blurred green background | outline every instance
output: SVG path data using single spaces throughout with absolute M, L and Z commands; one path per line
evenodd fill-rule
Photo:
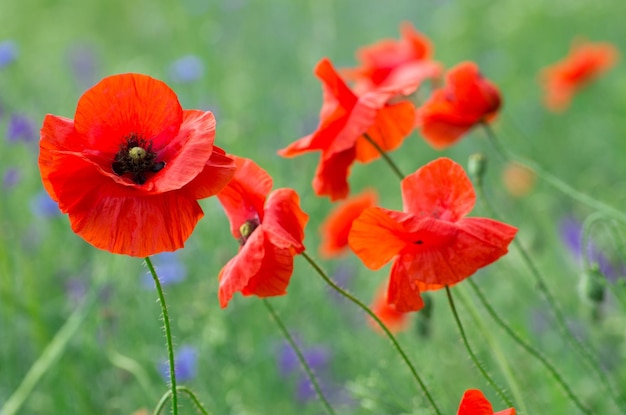
M 313 155 L 281 160 L 275 151 L 316 128 L 322 89 L 311 71 L 320 57 L 329 56 L 337 66 L 355 66 L 355 49 L 384 38 L 397 38 L 400 22 L 409 21 L 434 42 L 435 58 L 449 67 L 463 60 L 474 60 L 503 93 L 504 109 L 494 127 L 505 146 L 541 164 L 577 188 L 622 210 L 626 204 L 626 80 L 623 63 L 581 92 L 565 114 L 555 115 L 542 108 L 538 71 L 565 56 L 574 37 L 611 42 L 623 52 L 626 48 L 623 26 L 626 3 L 620 0 L 499 0 L 397 0 L 390 2 L 363 0 L 264 1 L 260 0 L 98 1 L 3 0 L 0 10 L 0 41 L 16 58 L 0 68 L 0 171 L 4 179 L 0 205 L 0 407 L 20 384 L 24 375 L 87 292 L 97 290 L 97 302 L 61 357 L 27 398 L 19 414 L 129 414 L 146 407 L 150 412 L 167 387 L 159 366 L 166 358 L 160 310 L 141 260 L 97 251 L 71 232 L 68 222 L 44 197 L 37 167 L 38 130 L 46 112 L 72 118 L 79 95 L 101 78 L 114 73 L 141 72 L 165 81 L 176 91 L 184 108 L 211 109 L 217 116 L 217 144 L 230 153 L 252 158 L 273 176 L 275 187 L 293 187 L 301 195 L 303 209 L 311 215 L 305 242 L 310 253 L 317 258 L 318 228 L 332 204 L 313 195 L 310 183 L 319 157 Z M 182 280 L 166 286 L 177 349 L 191 347 L 189 385 L 213 414 L 320 414 L 324 409 L 310 396 L 277 328 L 258 299 L 236 296 L 227 310 L 220 310 L 216 295 L 218 270 L 238 251 L 226 218 L 215 199 L 201 201 L 206 214 L 177 258 L 165 258 L 161 268 L 173 267 Z M 316 371 L 340 414 L 427 414 L 427 403 L 386 339 L 371 330 L 364 315 L 349 303 L 338 299 L 305 261 L 298 257 L 288 296 L 270 300 L 316 363 Z M 559 227 L 565 217 L 583 219 L 591 212 L 539 181 L 528 196 L 516 199 L 507 194 L 501 181 L 502 166 L 480 131 L 475 131 L 450 150 L 435 152 L 415 133 L 392 156 L 406 173 L 443 154 L 465 165 L 468 155 L 481 150 L 489 155 L 488 192 L 508 222 L 520 228 L 519 237 L 544 272 L 562 304 L 574 332 L 594 346 L 616 386 L 626 384 L 624 311 L 609 294 L 599 320 L 591 318 L 590 305 L 580 299 L 576 287 L 581 269 L 560 238 Z M 598 384 L 553 327 L 549 311 L 515 252 L 474 277 L 506 320 L 551 358 L 580 396 L 598 414 L 618 413 Z M 498 410 L 505 408 L 466 357 L 442 292 L 436 292 L 429 336 L 420 335 L 416 327 L 398 336 L 445 413 L 454 413 L 465 389 L 481 388 Z M 478 306 L 477 321 L 460 300 L 459 308 L 473 344 L 497 380 L 505 382 L 495 356 L 498 349 L 512 368 L 529 414 L 577 413 L 545 370 L 509 340 Z M 323 263 L 326 270 L 367 303 L 390 269 L 371 273 L 353 255 Z M 385 207 L 401 209 L 398 180 L 382 161 L 354 167 L 350 181 L 354 193 L 375 186 Z M 625 258 L 598 234 L 599 243 L 615 263 Z M 462 283 L 454 293 L 475 303 Z M 182 397 L 181 414 L 195 413 L 188 401 Z M 15 139 L 16 121 L 25 132 Z M 485 339 L 485 332 L 497 343 L 497 350 Z M 478 206 L 472 215 L 485 215 Z

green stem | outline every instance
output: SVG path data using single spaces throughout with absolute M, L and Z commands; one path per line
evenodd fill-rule
M 519 345 L 531 355 L 541 362 L 563 389 L 572 402 L 584 413 L 588 415 L 592 415 L 591 410 L 584 405 L 576 396 L 571 389 L 563 379 L 554 366 L 537 350 L 514 331 L 495 311 L 491 306 L 477 284 L 470 278 L 469 283 L 477 297 L 494 321 Z
M 526 406 L 526 401 L 519 385 L 503 351 L 491 333 L 490 328 L 486 327 L 484 320 L 480 315 L 473 301 L 470 300 L 468 294 L 462 285 L 458 285 L 456 289 L 459 295 L 461 302 L 472 318 L 475 327 L 479 329 L 489 345 L 489 347 L 493 353 L 494 358 L 500 367 L 503 374 L 511 390 L 513 398 L 516 403 L 516 409 L 519 414 L 530 414 Z M 473 279 L 469 277 L 469 281 L 473 283 Z
M 335 290 L 366 312 L 380 327 L 385 333 L 409 369 L 437 415 L 442 415 L 425 384 L 422 380 L 417 371 L 400 345 L 395 337 L 381 320 L 372 312 L 370 308 L 358 299 L 337 285 L 305 251 L 302 255 L 322 278 L 329 285 Z
M 446 284 L 445 288 L 449 304 L 461 336 L 466 349 L 469 353 L 470 357 L 483 376 L 501 398 L 506 405 L 510 407 L 514 406 L 510 399 L 506 395 L 502 389 L 500 388 L 486 371 L 482 364 L 477 357 L 469 344 L 466 334 L 461 321 L 458 315 L 452 295 L 450 288 Z
M 289 332 L 277 313 L 269 301 L 264 298 L 263 303 L 276 323 L 279 327 L 284 337 L 286 338 L 290 345 L 296 353 L 300 363 L 303 367 L 319 398 L 322 402 L 327 412 L 332 415 L 335 415 L 335 412 L 323 393 L 315 376 L 311 368 L 308 364 L 299 347 Z
M 559 329 L 561 333 L 573 346 L 582 357 L 585 362 L 594 372 L 598 377 L 618 407 L 622 407 L 623 403 L 610 384 L 606 376 L 602 370 L 599 362 L 580 340 L 572 334 L 567 325 L 565 317 L 555 298 L 549 289 L 542 275 L 519 240 L 516 237 L 512 242 L 513 246 L 518 250 L 525 264 L 529 270 L 535 281 L 536 285 L 542 293 L 550 307 L 555 318 Z M 500 217 L 495 210 L 485 195 L 484 188 L 481 180 L 478 179 L 476 188 L 479 197 L 482 201 L 490 216 L 494 218 Z
M 488 123 L 483 122 L 482 125 L 489 140 L 501 157 L 507 161 L 513 161 L 526 166 L 535 171 L 536 174 L 552 186 L 570 197 L 594 209 L 602 212 L 626 223 L 626 214 L 617 209 L 583 193 L 575 189 L 571 186 L 547 171 L 537 164 L 529 160 L 524 159 L 507 150 L 499 141 Z
M 404 175 L 399 168 L 395 163 L 389 156 L 386 151 L 381 148 L 368 134 L 363 134 L 363 137 L 380 153 L 383 158 L 393 171 L 400 180 L 404 179 Z
M 185 386 L 177 386 L 176 389 L 178 391 L 187 394 L 192 401 L 196 406 L 202 415 L 211 415 L 195 395 L 192 390 Z M 157 415 L 161 412 L 168 400 L 172 395 L 172 391 L 168 390 L 161 398 L 152 414 Z
M 161 284 L 155 269 L 149 257 L 145 257 L 146 264 L 153 278 L 158 294 L 163 316 L 165 334 L 166 338 L 169 365 L 171 398 L 172 404 L 172 415 L 178 415 L 178 400 L 176 384 L 175 363 L 170 321 L 163 291 Z
M 59 359 L 65 351 L 69 342 L 78 331 L 85 320 L 95 302 L 99 288 L 94 286 L 89 294 L 81 306 L 76 309 L 69 317 L 27 372 L 17 389 L 13 393 L 6 401 L 4 405 L 0 410 L 0 415 L 12 415 L 16 414 L 42 378 Z

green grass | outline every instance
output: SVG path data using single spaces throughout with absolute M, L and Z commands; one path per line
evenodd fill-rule
M 564 56 L 576 35 L 611 42 L 626 52 L 622 28 L 626 5 L 622 0 L 492 1 L 480 0 L 382 1 L 360 0 L 263 1 L 257 0 L 159 2 L 7 0 L 0 11 L 0 40 L 11 39 L 20 47 L 17 61 L 0 70 L 0 173 L 13 166 L 21 169 L 22 181 L 0 195 L 0 406 L 7 400 L 77 305 L 66 294 L 70 281 L 84 281 L 87 287 L 101 286 L 97 302 L 57 363 L 51 366 L 25 401 L 19 414 L 130 414 L 143 407 L 151 411 L 167 387 L 156 366 L 167 357 L 156 293 L 141 283 L 146 270 L 138 259 L 97 251 L 71 232 L 67 217 L 37 218 L 29 208 L 33 197 L 42 190 L 37 164 L 38 149 L 36 143 L 8 143 L 3 137 L 11 112 L 27 113 L 39 127 L 46 112 L 71 118 L 85 86 L 76 83 L 67 56 L 77 48 L 89 49 L 96 58 L 93 82 L 112 73 L 142 72 L 163 80 L 176 91 L 184 108 L 214 109 L 217 119 L 217 144 L 230 153 L 252 158 L 274 177 L 274 187 L 293 187 L 301 195 L 303 209 L 311 215 L 305 245 L 317 257 L 318 227 L 332 205 L 314 196 L 310 184 L 317 161 L 316 155 L 281 160 L 275 151 L 316 128 L 322 91 L 311 69 L 325 55 L 339 66 L 355 66 L 354 50 L 384 37 L 398 37 L 399 23 L 407 19 L 434 41 L 435 57 L 449 67 L 463 60 L 473 60 L 502 90 L 505 108 L 494 128 L 507 147 L 545 167 L 577 188 L 622 210 L 626 203 L 626 120 L 626 77 L 623 63 L 581 92 L 565 115 L 552 115 L 541 106 L 537 71 Z M 202 201 L 205 215 L 180 255 L 189 272 L 185 281 L 166 287 L 176 346 L 190 344 L 198 349 L 197 377 L 186 384 L 194 390 L 212 414 L 322 414 L 320 402 L 299 403 L 295 397 L 297 376 L 280 377 L 275 354 L 284 339 L 258 298 L 236 296 L 225 311 L 217 303 L 217 274 L 238 248 L 217 200 Z M 353 304 L 336 300 L 305 260 L 298 257 L 288 296 L 269 299 L 305 346 L 322 345 L 332 351 L 331 374 L 336 386 L 352 398 L 353 405 L 337 408 L 341 414 L 427 414 L 426 401 L 387 340 L 370 329 L 364 316 Z M 593 213 L 540 181 L 526 198 L 513 199 L 505 193 L 500 177 L 503 166 L 478 129 L 450 150 L 435 152 L 415 133 L 392 156 L 407 174 L 442 154 L 465 164 L 470 153 L 485 151 L 490 159 L 486 189 L 506 221 L 520 228 L 519 237 L 548 279 L 573 327 L 600 353 L 616 386 L 626 384 L 624 311 L 610 295 L 601 322 L 593 321 L 575 289 L 581 271 L 558 239 L 559 220 L 570 213 L 582 218 Z M 551 325 L 548 309 L 515 251 L 473 277 L 505 319 L 553 361 L 576 392 L 599 414 L 619 414 L 593 377 Z M 398 336 L 445 414 L 454 414 L 465 389 L 481 388 L 498 410 L 505 408 L 465 355 L 443 293 L 435 292 L 431 336 L 423 339 L 412 329 Z M 477 310 L 511 366 L 530 414 L 577 413 L 545 370 L 502 334 L 479 306 Z M 366 187 L 377 187 L 384 207 L 401 209 L 398 180 L 382 161 L 354 166 L 351 183 L 354 193 Z M 348 289 L 367 303 L 390 269 L 370 272 L 352 255 L 322 264 L 332 274 L 343 267 L 354 273 Z M 204 77 L 192 84 L 173 83 L 167 70 L 172 61 L 188 54 L 198 55 L 205 63 Z M 506 384 L 492 352 L 463 306 L 457 303 L 471 343 L 499 383 Z M 195 413 L 183 395 L 180 414 Z M 487 215 L 479 206 L 472 215 Z

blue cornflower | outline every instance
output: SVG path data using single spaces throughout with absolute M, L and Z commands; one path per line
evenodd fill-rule
M 183 281 L 187 275 L 187 270 L 185 265 L 180 260 L 177 253 L 173 252 L 165 252 L 153 256 L 152 261 L 156 269 L 156 272 L 162 285 L 169 285 Z M 143 275 L 142 282 L 146 288 L 154 288 L 154 282 L 151 274 L 148 272 Z
M 44 218 L 49 218 L 57 216 L 61 214 L 60 210 L 57 203 L 51 199 L 47 192 L 42 190 L 35 196 L 31 200 L 30 205 L 30 209 L 33 214 L 37 217 Z
M 81 87 L 86 88 L 94 84 L 98 79 L 98 69 L 99 65 L 97 57 L 90 45 L 86 44 L 78 44 L 73 46 L 68 50 L 67 55 L 71 71 L 77 84 Z
M 179 348 L 179 349 L 174 358 L 176 379 L 179 382 L 186 382 L 195 378 L 197 373 L 197 349 L 191 346 L 187 345 Z M 169 380 L 169 362 L 164 362 L 159 365 L 159 370 L 162 376 L 167 380 Z
M 3 173 L 2 185 L 4 190 L 10 189 L 17 185 L 21 180 L 21 171 L 17 168 L 9 168 Z
M 33 120 L 25 115 L 17 113 L 12 113 L 8 123 L 6 136 L 9 142 L 15 142 L 20 141 L 29 142 L 34 142 L 38 137 L 38 129 Z
M 203 76 L 205 67 L 204 62 L 198 57 L 194 55 L 187 55 L 175 61 L 170 66 L 169 73 L 173 81 L 183 83 L 188 83 L 196 81 Z
M 8 65 L 13 62 L 17 58 L 18 54 L 18 48 L 16 42 L 9 40 L 0 42 L 0 69 Z

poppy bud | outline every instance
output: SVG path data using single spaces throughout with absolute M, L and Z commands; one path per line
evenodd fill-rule
M 475 153 L 470 156 L 468 162 L 468 170 L 469 174 L 476 183 L 480 184 L 484 175 L 486 171 L 487 165 L 487 157 L 482 153 Z
M 597 304 L 601 303 L 605 297 L 605 277 L 602 273 L 597 265 L 594 265 L 585 271 L 581 276 L 579 284 L 579 292 L 582 297 L 583 298 Z

